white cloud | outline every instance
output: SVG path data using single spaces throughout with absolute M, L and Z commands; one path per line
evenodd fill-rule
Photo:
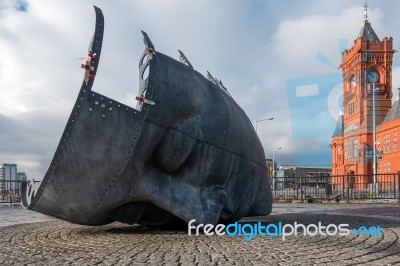
M 196 70 L 205 75 L 207 69 L 224 82 L 231 94 L 252 120 L 267 113 L 276 118 L 272 123 L 260 124 L 259 134 L 267 155 L 274 145 L 283 146 L 277 158 L 293 161 L 301 149 L 314 146 L 293 141 L 285 84 L 288 79 L 296 77 L 320 75 L 339 71 L 314 59 L 318 50 L 335 64 L 339 64 L 341 60 L 337 43 L 338 39 L 348 38 L 350 46 L 358 33 L 363 13 L 361 6 L 353 6 L 335 14 L 325 5 L 309 4 L 289 6 L 285 3 L 266 1 L 264 8 L 260 8 L 256 1 L 213 1 L 209 0 L 192 2 L 180 0 L 164 1 L 160 0 L 116 1 L 95 0 L 89 1 L 70 0 L 66 1 L 27 1 L 27 12 L 20 12 L 14 8 L 16 1 L 2 0 L 0 6 L 0 112 L 9 127 L 19 131 L 18 135 L 0 126 L 0 145 L 7 148 L 0 153 L 0 163 L 13 161 L 21 165 L 20 169 L 38 176 L 43 176 L 49 164 L 78 92 L 83 75 L 78 58 L 84 56 L 94 28 L 94 12 L 88 2 L 93 3 L 101 7 L 105 16 L 105 32 L 102 55 L 94 87 L 95 90 L 123 103 L 133 106 L 138 84 L 138 59 L 144 48 L 140 29 L 147 31 L 157 50 L 178 59 L 177 49 L 184 51 Z M 394 23 L 387 25 L 382 22 L 389 11 L 395 7 L 371 8 L 368 14 L 379 37 L 383 38 L 386 31 L 399 32 Z M 398 87 L 400 73 L 399 68 L 394 65 L 393 85 Z M 328 3 L 340 11 L 347 1 L 336 1 Z M 284 6 L 287 13 L 280 12 Z M 274 32 L 273 36 L 268 36 L 268 32 Z
M 400 91 L 399 92 L 400 84 L 400 67 L 398 66 L 393 68 L 392 77 L 392 90 L 393 94 L 392 101 L 398 100 L 399 99 L 399 95 Z
M 359 6 L 352 6 L 337 15 L 314 15 L 297 18 L 286 19 L 279 24 L 277 31 L 273 38 L 275 44 L 274 47 L 278 56 L 288 64 L 295 66 L 300 69 L 298 66 L 304 65 L 304 62 L 308 62 L 307 66 L 313 66 L 309 61 L 313 59 L 319 50 L 329 59 L 339 66 L 341 58 L 338 43 L 338 39 L 348 39 L 349 46 L 351 46 L 359 31 L 358 25 L 361 25 L 362 19 L 362 14 Z M 379 22 L 383 16 L 379 8 L 369 10 L 369 16 L 373 26 L 379 34 L 380 24 Z
M 297 17 L 293 17 L 282 20 L 277 27 L 275 34 L 271 37 L 271 42 L 267 45 L 270 57 L 265 59 L 272 61 L 275 68 L 270 68 L 269 76 L 265 76 L 265 80 L 271 80 L 271 75 L 281 83 L 260 82 L 260 86 L 274 83 L 276 88 L 267 90 L 260 98 L 269 99 L 270 107 L 273 111 L 278 110 L 287 110 L 294 107 L 289 106 L 283 101 L 277 101 L 273 99 L 287 99 L 285 83 L 287 79 L 322 77 L 326 74 L 340 73 L 340 69 L 335 68 L 316 59 L 316 54 L 322 54 L 325 58 L 338 67 L 341 61 L 341 55 L 339 47 L 339 40 L 348 39 L 348 47 L 351 46 L 359 31 L 363 16 L 361 6 L 352 6 L 337 14 L 324 15 L 321 11 L 318 15 L 304 15 Z M 308 117 L 300 121 L 290 121 L 295 118 L 287 112 L 281 111 L 281 116 L 274 122 L 283 121 L 274 128 L 269 127 L 269 131 L 259 132 L 260 137 L 265 147 L 272 147 L 278 143 L 288 150 L 287 158 L 296 161 L 296 156 L 300 156 L 304 153 L 326 149 L 326 154 L 330 153 L 328 145 L 335 126 L 335 121 L 328 122 L 324 117 L 327 112 L 336 119 L 339 113 L 338 101 L 341 94 L 341 84 L 333 87 L 326 99 L 318 99 L 326 102 L 326 110 L 315 110 L 310 107 L 317 103 L 310 102 L 305 106 L 298 108 L 311 108 Z M 383 38 L 381 27 L 381 22 L 383 15 L 379 8 L 369 10 L 369 17 L 375 30 L 379 37 Z M 316 121 L 325 125 L 318 125 L 322 130 L 319 138 L 312 139 L 308 137 L 302 140 L 302 134 L 298 132 L 300 125 L 304 128 L 304 132 L 314 128 Z M 291 125 L 297 132 L 297 141 L 292 140 Z M 330 158 L 321 156 L 325 164 L 330 164 Z M 316 87 L 312 87 L 310 92 L 317 93 Z M 296 122 L 295 126 L 290 122 Z M 310 120 L 310 116 L 315 118 Z

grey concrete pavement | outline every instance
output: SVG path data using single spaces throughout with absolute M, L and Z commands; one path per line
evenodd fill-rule
M 54 220 L 52 217 L 39 213 L 29 210 L 25 209 L 20 205 L 15 205 L 11 206 L 8 204 L 0 204 L 0 227 L 18 224 L 28 223 L 41 222 L 45 221 Z
M 316 223 L 331 224 L 347 223 L 354 227 L 379 225 L 384 228 L 384 236 L 346 235 L 348 236 L 330 235 L 305 236 L 301 234 L 288 237 L 284 242 L 280 237 L 256 236 L 251 241 L 246 241 L 244 236 L 207 236 L 203 234 L 196 236 L 189 236 L 186 230 L 153 229 L 137 225 L 128 225 L 117 223 L 96 227 L 75 225 L 35 213 L 18 207 L 0 206 L 0 248 L 0 265 L 159 265 L 363 265 L 391 265 L 400 264 L 400 220 L 396 218 L 400 211 L 398 204 L 383 205 L 313 204 L 276 204 L 272 215 L 264 217 L 253 217 L 244 219 L 245 222 L 284 223 L 284 224 L 297 222 L 305 224 Z M 16 215 L 9 219 L 8 215 Z

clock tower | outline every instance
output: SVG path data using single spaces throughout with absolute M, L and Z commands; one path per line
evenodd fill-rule
M 332 175 L 349 175 L 354 177 L 353 182 L 367 184 L 371 182 L 367 177 L 357 177 L 357 175 L 362 175 L 373 174 L 373 149 L 376 144 L 373 139 L 374 125 L 379 126 L 382 122 L 391 106 L 392 88 L 392 60 L 394 51 L 393 46 L 393 39 L 390 37 L 384 37 L 381 41 L 372 27 L 367 15 L 367 3 L 364 6 L 364 19 L 359 34 L 351 48 L 343 52 L 341 68 L 343 76 L 343 112 L 339 118 L 337 127 L 332 138 Z

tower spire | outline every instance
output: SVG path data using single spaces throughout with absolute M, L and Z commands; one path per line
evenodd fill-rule
M 379 41 L 379 39 L 372 27 L 371 24 L 370 20 L 369 22 L 367 11 L 368 11 L 368 5 L 367 1 L 365 1 L 364 6 L 364 20 L 362 24 L 361 31 L 360 29 L 359 37 L 365 37 L 367 40 L 372 41 Z
M 363 7 L 364 7 L 364 21 L 368 21 L 368 14 L 367 16 L 368 4 L 366 0 Z

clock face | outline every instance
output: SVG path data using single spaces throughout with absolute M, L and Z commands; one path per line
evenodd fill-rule
M 357 83 L 356 77 L 354 74 L 351 78 L 351 84 L 354 88 L 355 87 Z
M 378 81 L 378 75 L 376 71 L 373 70 L 369 72 L 368 76 L 368 80 L 370 83 L 374 83 Z

